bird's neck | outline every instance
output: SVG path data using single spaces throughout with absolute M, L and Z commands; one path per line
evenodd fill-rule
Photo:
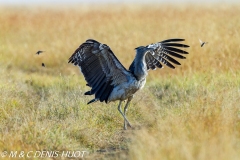
M 145 60 L 145 55 L 147 54 L 136 54 L 136 56 L 134 62 L 134 69 L 133 73 L 136 78 L 136 79 L 140 81 L 145 79 L 148 73 L 147 70 L 147 66 Z

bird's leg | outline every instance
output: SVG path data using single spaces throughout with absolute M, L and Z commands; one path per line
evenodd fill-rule
M 126 118 L 126 114 L 128 106 L 133 97 L 132 95 L 131 97 L 129 97 L 126 104 L 124 108 L 124 115 Z M 124 118 L 124 129 L 127 130 L 127 122 Z M 131 127 L 131 126 L 130 125 L 130 127 Z
M 122 101 L 120 101 L 118 107 L 119 112 L 120 112 L 124 119 L 128 124 L 131 128 L 131 126 L 129 122 L 125 116 L 122 111 L 121 106 Z M 125 128 L 124 128 L 125 130 L 127 129 Z

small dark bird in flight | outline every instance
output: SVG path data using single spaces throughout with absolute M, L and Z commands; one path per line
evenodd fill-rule
M 158 68 L 163 68 L 163 64 L 173 69 L 176 67 L 172 64 L 178 65 L 182 65 L 174 58 L 185 59 L 184 55 L 188 54 L 188 52 L 180 49 L 190 47 L 184 44 L 178 43 L 184 41 L 184 39 L 174 38 L 176 39 L 170 39 L 159 42 L 145 46 L 142 46 L 135 48 L 136 52 L 135 58 L 129 68 L 129 70 L 122 65 L 108 45 L 104 44 L 92 39 L 87 40 L 87 41 L 80 45 L 69 59 L 69 63 L 73 63 L 75 65 L 79 67 L 85 78 L 87 84 L 91 89 L 84 94 L 87 95 L 95 95 L 95 98 L 88 102 L 88 104 L 98 101 L 102 102 L 104 101 L 107 103 L 119 100 L 118 110 L 124 118 L 124 128 L 126 131 L 127 126 L 131 126 L 126 116 L 127 108 L 135 93 L 139 90 L 143 88 L 146 82 L 146 78 L 149 70 L 154 70 Z M 126 104 L 123 111 L 121 107 L 122 102 L 127 100 Z
M 45 65 L 46 64 L 42 63 L 42 67 L 45 67 Z
M 37 55 L 38 53 L 38 55 L 42 53 L 42 52 L 46 52 L 44 51 L 39 50 L 39 51 L 36 52 Z
M 205 44 L 209 43 L 207 42 L 203 42 L 200 38 L 199 41 L 201 45 L 202 48 Z

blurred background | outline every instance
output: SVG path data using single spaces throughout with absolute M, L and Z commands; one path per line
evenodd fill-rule
M 237 160 L 240 156 L 240 57 L 240 0 L 203 0 L 199 1 L 189 0 L 162 0 L 142 1 L 132 0 L 120 1 L 96 0 L 80 1 L 46 0 L 0 0 L 0 123 L 0 151 L 36 151 L 41 150 L 58 151 L 86 150 L 90 153 L 87 159 L 137 159 L 218 160 Z M 68 59 L 81 43 L 85 42 L 90 37 L 110 46 L 115 55 L 127 69 L 132 62 L 135 55 L 134 48 L 172 38 L 185 38 L 184 44 L 191 46 L 185 50 L 190 53 L 185 55 L 186 59 L 176 59 L 182 64 L 174 69 L 166 67 L 149 72 L 145 87 L 136 94 L 128 110 L 128 118 L 134 128 L 127 131 L 122 130 L 123 119 L 117 110 L 118 102 L 86 104 L 94 97 L 83 95 L 89 89 L 78 67 L 68 64 Z M 209 43 L 201 47 L 198 39 Z M 40 54 L 35 53 L 40 50 L 46 51 Z
M 237 0 L 203 0 L 199 1 L 193 0 L 151 0 L 147 1 L 141 0 L 0 0 L 0 3 L 3 4 L 24 4 L 67 4 L 88 3 L 156 3 L 192 3 L 196 4 L 196 3 L 200 4 L 207 3 L 224 3 L 222 2 L 229 3 L 233 3 L 240 2 Z

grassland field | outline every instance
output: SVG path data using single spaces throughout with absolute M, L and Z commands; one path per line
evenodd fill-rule
M 0 6 L 0 148 L 0 152 L 23 151 L 26 153 L 30 151 L 89 151 L 83 159 L 89 159 L 176 160 L 238 160 L 240 156 L 240 57 L 240 5 L 225 5 L 220 4 L 199 6 L 186 4 L 178 5 L 157 4 L 144 6 L 140 5 L 79 5 L 73 6 L 60 6 L 56 8 L 40 6 Z M 170 38 L 185 38 L 185 43 L 189 45 L 187 59 L 179 60 L 182 65 L 173 70 L 167 67 L 149 72 L 145 88 L 136 94 L 128 110 L 128 118 L 135 128 L 123 131 L 123 119 L 117 109 L 118 101 L 107 104 L 98 102 L 87 106 L 87 102 L 94 97 L 84 96 L 84 92 L 89 91 L 84 78 L 77 67 L 67 63 L 68 59 L 79 45 L 89 38 L 95 39 L 110 46 L 114 53 L 126 68 L 130 65 L 135 55 L 134 48 Z M 35 157 L 35 159 L 69 159 L 65 157 Z M 200 48 L 199 38 L 210 43 Z M 39 55 L 34 54 L 39 50 L 47 51 Z M 6 156 L 5 159 L 17 159 L 19 158 Z M 46 67 L 42 67 L 40 63 L 45 63 Z M 30 159 L 25 156 L 20 159 Z

